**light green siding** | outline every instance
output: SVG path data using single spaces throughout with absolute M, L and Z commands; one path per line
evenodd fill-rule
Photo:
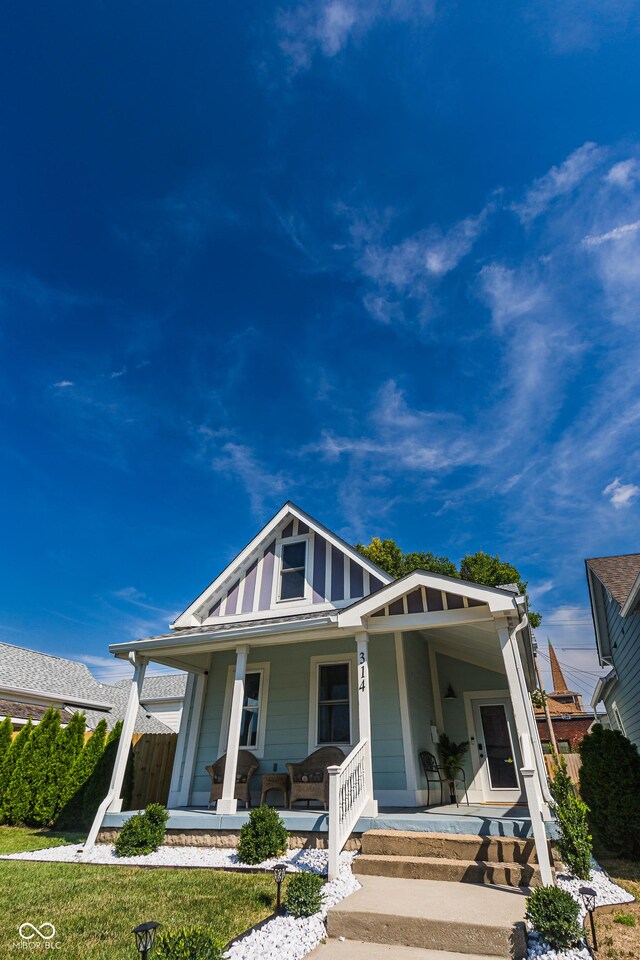
M 436 658 L 439 683 L 442 699 L 444 731 L 455 742 L 469 741 L 469 732 L 465 716 L 464 691 L 503 690 L 508 693 L 507 679 L 505 674 L 492 671 L 474 664 L 437 653 Z M 464 766 L 468 784 L 472 778 L 472 767 L 469 753 L 467 753 Z M 445 693 L 450 684 L 456 696 L 452 701 L 444 699 Z
M 285 763 L 304 759 L 309 754 L 309 711 L 311 658 L 317 656 L 355 654 L 355 641 L 351 637 L 331 640 L 255 648 L 250 651 L 247 668 L 251 670 L 252 664 L 270 662 L 270 671 L 264 756 L 252 788 L 252 795 L 259 801 L 259 776 L 268 772 L 286 772 Z M 375 790 L 405 789 L 405 775 L 397 677 L 393 636 L 373 637 L 370 643 L 370 666 L 373 764 Z M 201 802 L 204 794 L 209 792 L 209 779 L 204 767 L 218 759 L 224 702 L 229 668 L 235 663 L 235 652 L 214 653 L 208 679 L 192 787 L 193 802 Z M 357 738 L 357 703 L 354 696 L 352 706 L 354 726 L 354 746 Z

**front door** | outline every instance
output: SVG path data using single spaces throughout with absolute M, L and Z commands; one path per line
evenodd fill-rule
M 473 700 L 473 709 L 478 766 L 485 802 L 513 803 L 522 800 L 518 767 L 519 761 L 514 734 L 515 726 L 509 697 L 479 697 Z

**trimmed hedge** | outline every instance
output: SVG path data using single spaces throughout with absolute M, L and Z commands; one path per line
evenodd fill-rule
M 606 729 L 596 723 L 591 733 L 584 737 L 579 748 L 582 760 L 579 776 L 581 794 L 589 809 L 589 820 L 596 844 L 605 851 L 614 854 L 635 857 L 640 856 L 640 755 L 636 746 L 619 731 Z
M 323 898 L 322 894 L 323 880 L 321 876 L 314 873 L 300 872 L 292 876 L 287 883 L 285 904 L 289 914 L 295 918 L 308 917 L 316 913 L 320 910 Z
M 164 840 L 166 825 L 169 815 L 165 807 L 159 803 L 148 804 L 144 813 L 135 814 L 126 821 L 118 835 L 115 846 L 115 854 L 119 857 L 127 857 L 145 855 L 155 852 Z
M 527 899 L 526 916 L 536 931 L 555 949 L 569 947 L 582 937 L 582 929 L 579 922 L 580 908 L 578 903 L 568 891 L 556 886 L 537 887 Z
M 241 862 L 254 865 L 283 854 L 288 849 L 288 834 L 283 820 L 275 809 L 264 804 L 251 811 L 249 821 L 242 825 L 238 847 L 238 855 Z
M 200 926 L 193 926 L 166 931 L 158 934 L 155 941 L 153 952 L 153 957 L 157 960 L 222 960 L 225 944 L 211 933 L 207 928 Z

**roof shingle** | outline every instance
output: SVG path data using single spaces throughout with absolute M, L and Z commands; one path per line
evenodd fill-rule
M 609 592 L 620 605 L 624 604 L 640 571 L 640 553 L 587 559 L 586 564 L 604 585 Z

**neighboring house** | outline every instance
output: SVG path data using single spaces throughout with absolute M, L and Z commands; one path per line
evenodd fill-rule
M 128 690 L 119 685 L 113 686 L 101 683 L 94 678 L 85 664 L 6 643 L 0 643 L 0 720 L 10 714 L 14 727 L 22 727 L 29 718 L 38 723 L 50 705 L 60 708 L 63 726 L 75 711 L 85 712 L 87 720 L 87 729 L 92 731 L 101 719 L 105 719 L 110 730 L 118 720 L 123 719 L 128 701 Z M 139 706 L 135 718 L 134 733 L 170 733 L 169 727 Z M 148 677 L 152 683 L 156 678 Z
M 424 751 L 437 755 L 439 735 L 470 743 L 465 765 L 469 801 L 510 807 L 528 800 L 534 833 L 550 815 L 540 798 L 548 796 L 544 759 L 529 696 L 537 683 L 524 597 L 509 589 L 494 588 L 418 570 L 396 581 L 335 534 L 294 505 L 288 502 L 172 625 L 171 633 L 109 647 L 116 656 L 135 662 L 134 688 L 141 691 L 146 665 L 154 661 L 189 673 L 168 806 L 207 808 L 211 784 L 205 767 L 226 753 L 227 764 L 215 822 L 219 828 L 237 823 L 235 791 L 238 748 L 252 751 L 260 767 L 252 785 L 253 800 L 259 803 L 261 774 L 286 773 L 286 763 L 301 761 L 320 747 L 337 746 L 350 760 L 334 774 L 341 782 L 329 794 L 329 824 L 340 822 L 344 831 L 353 813 L 376 817 L 378 806 L 416 808 L 427 805 L 429 787 L 418 755 Z M 114 778 L 86 845 L 91 847 L 106 811 L 120 811 L 124 758 L 118 758 Z M 440 804 L 439 790 L 431 790 L 431 804 Z M 215 820 L 209 815 L 205 822 L 211 830 Z
M 603 701 L 611 728 L 619 730 L 640 748 L 640 553 L 607 557 L 592 558 L 585 561 L 598 653 L 601 665 L 610 667 L 609 673 L 598 682 L 592 700 L 594 708 Z
M 594 714 L 585 710 L 582 697 L 579 693 L 569 690 L 553 647 L 549 642 L 549 653 L 551 664 L 553 691 L 547 694 L 547 703 L 559 753 L 576 753 L 584 736 L 589 732 L 594 720 Z M 541 708 L 535 708 L 535 715 L 544 752 L 552 753 L 552 747 L 545 710 Z
M 187 678 L 186 674 L 163 674 L 152 676 L 145 676 L 140 704 L 147 715 L 151 715 L 177 733 L 180 725 Z M 129 690 L 131 681 L 124 678 L 115 685 Z

